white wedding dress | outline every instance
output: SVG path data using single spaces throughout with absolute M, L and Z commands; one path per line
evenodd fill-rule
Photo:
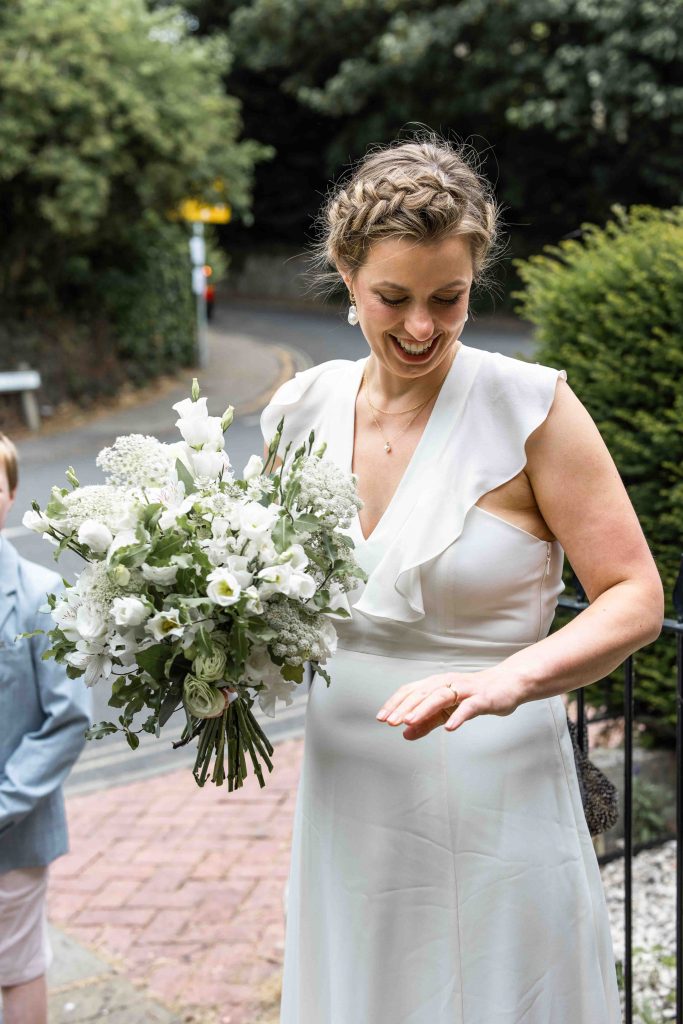
M 621 1024 L 621 1014 L 607 909 L 596 857 L 583 812 L 563 703 L 559 695 L 523 704 L 510 716 L 479 716 L 450 735 L 441 727 L 415 742 L 374 716 L 398 686 L 445 670 L 475 671 L 497 663 L 548 634 L 560 590 L 564 554 L 559 542 L 548 543 L 475 505 L 479 497 L 516 475 L 525 466 L 525 440 L 548 414 L 561 370 L 461 346 L 400 485 L 371 537 L 364 541 L 357 516 L 350 530 L 368 580 L 349 596 L 353 618 L 336 622 L 340 645 L 328 664 L 332 686 L 316 676 L 308 700 L 303 765 L 295 812 L 288 900 L 281 1024 Z M 351 472 L 356 397 L 365 361 L 333 360 L 299 373 L 279 388 L 261 416 L 263 436 L 269 441 L 281 416 L 285 416 L 284 440 L 304 441 L 311 429 L 328 443 L 326 455 Z

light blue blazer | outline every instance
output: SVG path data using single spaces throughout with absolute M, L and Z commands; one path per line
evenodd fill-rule
M 0 538 L 0 873 L 19 868 L 46 865 L 68 850 L 68 834 L 61 786 L 84 746 L 84 731 L 91 723 L 91 697 L 82 680 L 70 680 L 64 667 L 53 660 L 43 661 L 40 656 L 51 644 L 46 636 L 15 640 L 18 634 L 40 628 L 48 630 L 54 626 L 50 614 L 38 610 L 46 604 L 46 594 L 60 592 L 63 583 L 57 574 L 21 557 L 6 538 Z

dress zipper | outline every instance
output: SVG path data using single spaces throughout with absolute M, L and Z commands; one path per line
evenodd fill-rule
M 540 641 L 543 621 L 542 620 L 543 606 L 542 608 L 543 589 L 544 583 L 549 571 L 552 551 L 550 542 L 546 541 L 546 559 L 542 578 L 540 583 L 539 600 L 539 627 L 538 631 L 537 642 Z

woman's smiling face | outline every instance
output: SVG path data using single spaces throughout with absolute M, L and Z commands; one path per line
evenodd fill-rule
M 466 235 L 451 235 L 437 242 L 423 243 L 408 239 L 389 238 L 374 242 L 366 261 L 352 280 L 343 273 L 345 284 L 354 295 L 361 327 L 375 358 L 390 374 L 410 379 L 429 374 L 454 352 L 466 318 L 472 279 L 472 264 L 469 242 Z M 413 349 L 424 349 L 423 353 L 411 354 L 400 343 Z

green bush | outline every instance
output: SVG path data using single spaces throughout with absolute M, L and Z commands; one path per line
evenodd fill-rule
M 136 384 L 142 384 L 159 375 L 193 363 L 196 341 L 196 302 L 191 285 L 191 268 L 188 245 L 189 231 L 183 223 L 157 222 L 153 216 L 148 216 L 147 222 L 132 229 L 130 241 L 131 258 L 128 268 L 116 267 L 102 270 L 96 280 L 102 308 L 114 327 L 118 360 L 124 365 L 127 378 Z
M 613 218 L 604 228 L 591 224 L 582 224 L 582 237 L 551 246 L 526 261 L 514 261 L 526 289 L 513 295 L 519 301 L 518 312 L 535 325 L 538 344 L 533 359 L 567 370 L 570 385 L 592 415 L 614 459 L 661 573 L 667 600 L 667 614 L 672 615 L 672 592 L 679 565 L 683 535 L 683 340 L 683 206 L 667 210 L 638 205 L 627 210 L 617 205 L 612 207 Z M 654 739 L 672 741 L 675 722 L 675 653 L 673 640 L 664 634 L 660 640 L 636 653 L 636 711 Z M 609 709 L 618 714 L 623 706 L 623 683 L 620 669 L 610 674 Z M 590 686 L 585 693 L 590 703 L 592 695 Z

